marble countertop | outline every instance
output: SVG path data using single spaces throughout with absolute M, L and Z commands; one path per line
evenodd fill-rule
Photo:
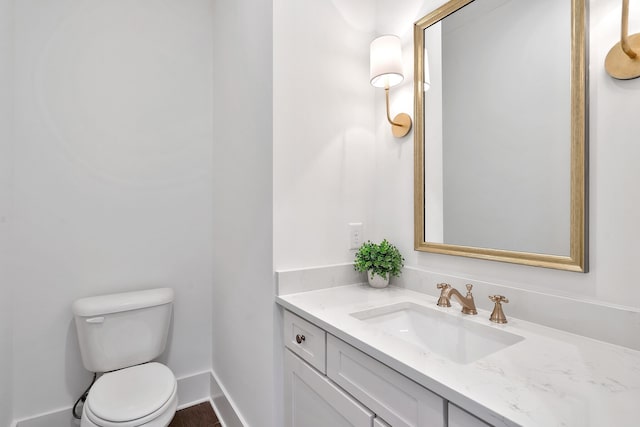
M 496 426 L 536 426 L 543 427 L 560 426 L 601 427 L 640 426 L 640 352 L 509 317 L 508 304 L 503 307 L 510 322 L 502 326 L 489 321 L 489 312 L 480 309 L 477 316 L 462 315 L 460 305 L 452 299 L 452 308 L 436 307 L 436 297 L 392 286 L 384 289 L 375 289 L 365 285 L 351 285 L 276 297 L 278 304 L 315 324 L 457 405 Z M 434 309 L 468 322 L 476 323 L 503 330 L 524 338 L 516 344 L 469 363 L 461 364 L 382 331 L 378 328 L 354 317 L 351 313 L 403 302 L 409 302 Z M 626 325 L 611 325 L 624 328 Z

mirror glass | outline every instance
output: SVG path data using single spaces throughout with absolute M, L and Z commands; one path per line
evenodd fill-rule
M 415 23 L 416 159 L 416 249 L 420 250 L 581 271 L 586 271 L 585 182 L 585 9 L 584 0 L 453 0 Z

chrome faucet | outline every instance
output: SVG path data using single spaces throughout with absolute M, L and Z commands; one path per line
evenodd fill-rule
M 438 306 L 445 307 L 451 307 L 450 298 L 454 295 L 458 301 L 462 306 L 462 313 L 476 315 L 477 312 L 473 296 L 471 292 L 473 285 L 469 284 L 466 285 L 467 291 L 466 296 L 462 296 L 462 294 L 450 285 L 445 283 L 439 283 L 436 288 L 441 289 L 441 293 L 437 303 Z

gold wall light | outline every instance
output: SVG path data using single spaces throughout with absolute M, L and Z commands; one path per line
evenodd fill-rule
M 626 80 L 640 77 L 640 33 L 634 34 L 628 37 L 629 0 L 623 0 L 622 5 L 621 39 L 609 52 L 605 60 L 605 66 L 606 70 L 611 77 L 618 79 Z
M 392 121 L 389 111 L 389 88 L 400 83 L 404 79 L 403 70 L 401 44 L 400 38 L 394 35 L 384 35 L 372 40 L 370 47 L 370 81 L 373 86 L 385 89 L 386 103 L 386 111 L 387 119 L 392 126 L 392 132 L 394 136 L 399 138 L 407 135 L 413 125 L 410 116 L 405 113 L 399 113 Z

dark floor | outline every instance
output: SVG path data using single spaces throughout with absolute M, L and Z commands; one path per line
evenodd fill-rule
M 200 404 L 177 411 L 176 415 L 168 427 L 219 427 L 221 425 L 209 402 L 205 402 Z

